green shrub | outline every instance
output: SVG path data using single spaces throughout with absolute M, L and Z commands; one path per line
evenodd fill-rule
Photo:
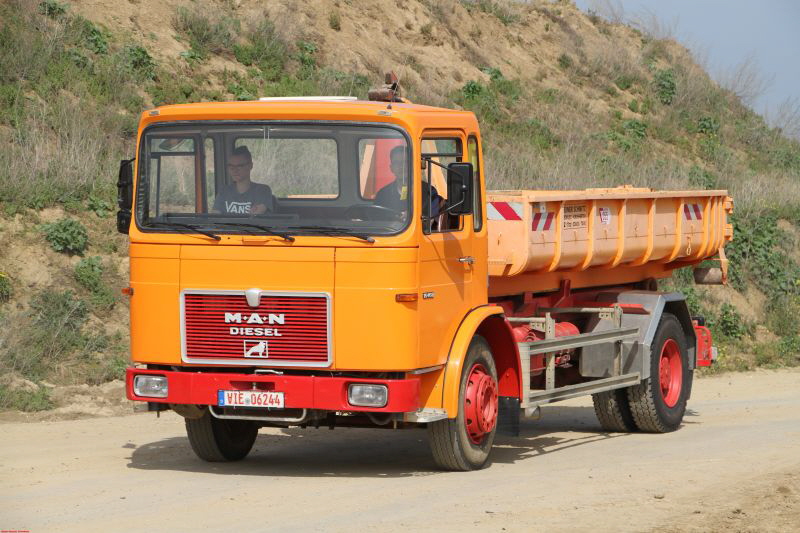
M 187 37 L 192 51 L 198 59 L 206 59 L 210 53 L 220 53 L 230 50 L 235 39 L 235 35 L 239 30 L 237 20 L 224 16 L 216 18 L 213 22 L 206 14 L 200 12 L 200 8 L 190 9 L 184 6 L 179 6 L 172 22 L 173 26 L 178 32 Z
M 633 112 L 635 113 L 639 113 L 640 109 L 639 108 L 639 104 L 638 100 L 634 99 L 633 99 L 629 102 L 628 107 L 628 109 Z
M 647 135 L 647 127 L 648 127 L 646 123 L 636 119 L 631 119 L 623 122 L 622 127 L 623 131 L 629 136 L 637 140 L 643 140 Z
M 151 80 L 155 78 L 156 66 L 155 62 L 145 48 L 140 45 L 130 44 L 123 48 L 121 52 L 122 63 L 130 73 L 140 80 Z
M 565 70 L 571 68 L 573 65 L 573 61 L 571 57 L 565 53 L 562 53 L 558 58 L 558 64 L 561 68 Z
M 654 86 L 657 98 L 663 104 L 668 105 L 672 104 L 677 92 L 677 89 L 675 73 L 673 69 L 664 69 L 656 71 L 654 78 Z
M 502 80 L 504 77 L 501 71 L 494 67 L 483 67 L 479 70 L 489 76 L 491 81 Z
M 10 409 L 28 412 L 33 412 L 51 409 L 55 406 L 50 396 L 50 391 L 45 387 L 41 386 L 34 392 L 12 389 L 6 386 L 0 385 L 0 409 Z
M 636 80 L 635 76 L 629 75 L 621 75 L 615 79 L 615 83 L 620 90 L 626 91 L 630 89 L 633 85 Z
M 719 132 L 720 128 L 720 124 L 718 120 L 713 117 L 709 116 L 705 116 L 698 119 L 697 126 L 697 132 L 710 135 L 715 135 Z
M 701 168 L 697 165 L 693 165 L 689 170 L 688 179 L 690 186 L 708 190 L 717 188 L 717 180 L 713 173 Z
M 296 58 L 304 69 L 308 70 L 316 68 L 316 59 L 315 55 L 317 51 L 317 47 L 314 43 L 302 40 L 301 40 L 296 43 L 298 50 Z
M 725 303 L 721 307 L 718 315 L 712 319 L 710 325 L 715 334 L 720 334 L 725 337 L 736 340 L 743 338 L 749 332 L 749 328 L 741 316 L 731 304 Z
M 39 12 L 42 14 L 51 18 L 59 18 L 65 16 L 67 10 L 67 6 L 56 0 L 44 0 L 39 3 Z
M 288 52 L 286 44 L 277 34 L 271 20 L 264 18 L 256 27 L 246 33 L 247 43 L 234 45 L 234 57 L 241 63 L 247 66 L 254 66 L 260 69 L 265 80 L 270 81 L 278 80 L 283 73 L 288 57 Z
M 79 284 L 88 290 L 93 291 L 97 290 L 103 283 L 102 279 L 103 271 L 102 261 L 99 256 L 82 258 L 76 265 L 74 271 L 74 277 Z
M 4 366 L 20 373 L 29 379 L 41 379 L 53 370 L 56 365 L 66 360 L 69 355 L 79 349 L 86 349 L 92 339 L 83 333 L 82 329 L 88 318 L 88 308 L 85 302 L 78 298 L 70 291 L 57 291 L 45 290 L 35 295 L 31 301 L 31 308 L 27 317 L 18 324 L 13 334 L 9 335 L 9 346 L 4 355 Z
M 734 239 L 726 245 L 726 253 L 731 265 L 731 282 L 736 289 L 743 290 L 747 283 L 752 283 L 769 297 L 771 301 L 778 301 L 782 295 L 797 294 L 800 290 L 800 266 L 792 260 L 788 252 L 793 240 L 777 226 L 777 216 L 773 213 L 757 214 L 735 213 L 729 218 L 734 228 Z
M 462 87 L 461 91 L 464 97 L 468 99 L 478 97 L 486 91 L 486 87 L 478 81 L 470 80 Z
M 76 265 L 73 274 L 76 281 L 91 293 L 91 300 L 92 304 L 101 309 L 109 309 L 113 307 L 116 302 L 116 298 L 113 292 L 103 280 L 103 275 L 104 271 L 101 258 L 96 256 L 81 259 Z
M 496 17 L 505 25 L 513 24 L 519 20 L 520 16 L 517 10 L 513 9 L 511 4 L 502 0 L 462 0 L 462 5 L 469 11 L 476 9 Z M 434 6 L 438 7 L 436 3 L 431 3 L 432 8 Z
M 81 223 L 76 220 L 67 218 L 63 218 L 55 222 L 46 224 L 42 226 L 46 239 L 50 244 L 53 250 L 63 253 L 72 254 L 82 254 L 86 249 L 88 245 L 88 235 L 86 229 Z
M 9 301 L 13 293 L 13 289 L 10 277 L 6 274 L 0 271 L 0 303 L 4 303 Z
M 99 196 L 93 195 L 95 194 L 90 194 L 87 205 L 88 209 L 93 212 L 97 216 L 101 218 L 106 218 L 112 211 L 112 204 L 108 201 Z
M 329 15 L 329 27 L 336 31 L 341 31 L 341 16 L 339 11 L 332 11 Z

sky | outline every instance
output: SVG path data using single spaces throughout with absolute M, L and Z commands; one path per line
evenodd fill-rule
M 704 65 L 714 79 L 719 80 L 749 58 L 763 79 L 770 82 L 763 93 L 749 104 L 755 111 L 768 117 L 775 117 L 780 104 L 790 98 L 796 99 L 800 105 L 800 0 L 575 0 L 578 7 L 584 10 L 592 9 L 604 15 L 603 6 L 611 6 L 623 12 L 626 20 L 647 19 L 655 15 L 664 27 L 673 29 L 673 37 L 705 61 Z

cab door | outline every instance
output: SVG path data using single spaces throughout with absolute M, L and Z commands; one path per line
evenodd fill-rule
M 420 268 L 420 367 L 442 364 L 447 357 L 452 339 L 465 314 L 474 306 L 475 262 L 473 243 L 474 227 L 471 216 L 455 216 L 446 214 L 447 200 L 446 172 L 445 168 L 450 162 L 466 161 L 466 136 L 462 130 L 431 130 L 424 132 L 421 143 L 421 186 L 416 205 L 421 205 L 421 211 Z M 431 194 L 425 194 L 426 187 L 430 188 Z

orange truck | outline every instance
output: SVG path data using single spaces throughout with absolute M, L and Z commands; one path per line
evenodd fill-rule
M 496 434 L 518 434 L 521 417 L 537 415 L 540 405 L 591 393 L 601 427 L 608 431 L 668 432 L 680 427 L 691 391 L 694 368 L 712 363 L 715 351 L 701 317 L 692 317 L 681 293 L 659 291 L 658 282 L 680 267 L 691 266 L 702 283 L 724 282 L 727 265 L 722 247 L 733 235 L 726 218 L 733 206 L 725 191 L 658 191 L 627 187 L 573 191 L 486 191 L 479 125 L 473 113 L 413 104 L 379 96 L 376 102 L 337 97 L 277 98 L 255 101 L 165 106 L 142 113 L 135 158 L 120 164 L 118 229 L 130 237 L 130 312 L 132 365 L 126 375 L 127 396 L 154 411 L 171 409 L 183 417 L 194 453 L 206 461 L 238 461 L 250 452 L 260 427 L 342 427 L 427 428 L 433 459 L 444 470 L 473 470 L 486 465 Z

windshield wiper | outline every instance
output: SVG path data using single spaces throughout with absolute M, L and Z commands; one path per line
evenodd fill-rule
M 214 222 L 214 224 L 224 226 L 229 226 L 249 228 L 255 228 L 260 230 L 270 235 L 274 236 L 279 237 L 289 242 L 294 242 L 295 238 L 286 233 L 276 231 L 268 227 L 267 226 L 249 223 L 227 222 Z
M 188 229 L 195 232 L 209 237 L 217 241 L 221 240 L 221 237 L 209 231 L 201 229 L 197 226 L 183 223 L 171 222 L 164 222 L 148 221 L 146 225 L 156 226 L 171 227 L 180 227 Z
M 308 226 L 292 226 L 288 229 L 304 231 L 310 231 L 331 236 L 348 236 L 357 238 L 373 244 L 375 240 L 372 236 L 346 229 L 330 228 L 325 226 L 318 226 L 310 225 Z

